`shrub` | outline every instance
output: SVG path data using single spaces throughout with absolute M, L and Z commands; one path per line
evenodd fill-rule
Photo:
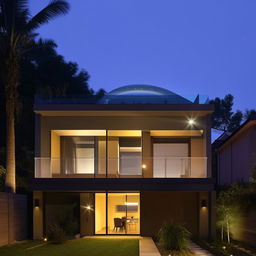
M 48 234 L 47 234 L 49 241 L 53 242 L 51 243 L 59 244 L 64 243 L 66 240 L 66 235 L 63 229 L 58 226 L 59 225 L 53 224 L 48 227 Z
M 180 251 L 186 249 L 188 249 L 188 244 L 190 236 L 190 232 L 182 225 L 179 225 L 171 223 L 165 223 L 161 228 L 158 234 L 158 238 L 161 245 L 167 250 L 173 250 Z
M 62 209 L 62 212 L 57 216 L 56 220 L 59 226 L 68 236 L 72 236 L 79 232 L 79 227 L 77 219 L 73 216 L 73 206 L 71 209 L 67 208 Z

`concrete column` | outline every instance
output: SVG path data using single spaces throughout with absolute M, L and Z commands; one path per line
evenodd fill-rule
M 152 178 L 153 176 L 153 154 L 151 138 L 150 133 L 149 131 L 143 131 L 142 134 L 142 164 L 146 166 L 145 167 L 143 170 L 143 176 L 147 178 Z
M 41 191 L 34 191 L 33 194 L 33 239 L 35 240 L 42 239 L 43 237 L 43 209 L 43 192 Z M 39 206 L 35 207 L 35 200 L 38 200 L 39 204 Z
M 199 238 L 202 239 L 208 239 L 209 233 L 209 203 L 208 192 L 199 192 L 199 200 L 198 204 L 199 210 Z M 202 207 L 202 202 L 204 201 L 206 202 L 206 206 L 204 207 Z

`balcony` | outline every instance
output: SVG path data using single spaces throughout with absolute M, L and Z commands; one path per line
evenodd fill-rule
M 53 158 L 35 158 L 35 178 L 207 178 L 207 157 L 157 157 L 145 158 L 133 156 L 132 157 L 126 156 L 127 157 L 111 158 Z

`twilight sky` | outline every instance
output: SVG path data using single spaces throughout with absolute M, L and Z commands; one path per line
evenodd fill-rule
M 231 93 L 235 96 L 235 109 L 256 108 L 255 100 L 256 88 L 256 0 L 250 0 L 69 0 L 71 7 L 70 13 L 53 21 L 39 30 L 42 37 L 54 39 L 58 45 L 58 52 L 64 56 L 69 61 L 77 62 L 81 68 L 87 70 L 91 76 L 89 85 L 95 90 L 102 88 L 108 91 L 120 86 L 130 84 L 147 84 L 160 86 L 182 95 L 206 94 L 211 98 Z M 31 10 L 33 14 L 47 4 L 49 0 L 31 0 Z

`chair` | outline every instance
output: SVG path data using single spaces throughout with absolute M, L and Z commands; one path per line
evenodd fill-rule
M 127 218 L 126 217 L 122 217 L 122 222 L 124 230 L 126 230 L 126 226 Z
M 123 222 L 121 218 L 114 218 L 114 227 L 113 231 L 116 231 L 117 233 L 118 229 L 119 227 L 120 232 L 124 227 Z

